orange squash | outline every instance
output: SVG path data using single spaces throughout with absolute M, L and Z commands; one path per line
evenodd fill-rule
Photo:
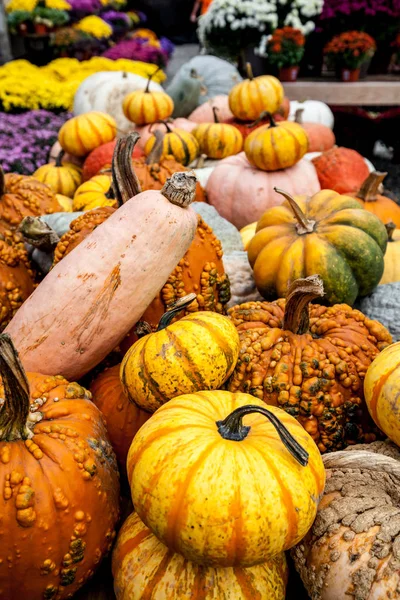
M 232 89 L 229 95 L 229 106 L 234 116 L 241 120 L 253 121 L 257 119 L 262 112 L 266 111 L 272 114 L 276 112 L 282 104 L 284 97 L 284 91 L 281 83 L 276 77 L 265 75 L 254 78 L 252 72 L 250 64 L 247 64 L 248 79 L 236 84 Z
M 307 122 L 303 122 L 302 115 L 304 111 L 304 108 L 300 108 L 296 110 L 295 117 L 295 122 L 301 125 L 306 132 L 309 141 L 308 152 L 323 152 L 332 148 L 336 142 L 335 136 L 331 128 L 321 123 Z
M 400 228 L 400 206 L 393 200 L 380 193 L 380 187 L 387 174 L 388 173 L 372 172 L 368 176 L 357 193 L 352 193 L 365 209 L 379 217 L 382 221 L 385 224 L 391 221 L 394 223 L 397 228 Z

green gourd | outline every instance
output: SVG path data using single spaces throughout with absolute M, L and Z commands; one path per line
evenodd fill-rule
M 192 69 L 189 74 L 183 72 L 179 73 L 175 76 L 166 90 L 166 92 L 172 99 L 174 103 L 174 111 L 172 116 L 175 118 L 189 116 L 198 105 L 202 87 L 202 82 L 195 69 Z

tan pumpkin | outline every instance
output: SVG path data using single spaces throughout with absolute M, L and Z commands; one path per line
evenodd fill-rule
M 47 164 L 40 167 L 34 172 L 33 177 L 46 184 L 57 194 L 60 194 L 67 197 L 72 197 L 79 186 L 82 182 L 82 169 L 70 163 L 64 163 L 60 162 L 65 151 L 61 151 L 55 163 L 56 164 Z
M 199 144 L 201 153 L 212 159 L 221 159 L 237 154 L 242 151 L 243 145 L 243 136 L 237 128 L 228 124 L 219 122 L 217 113 L 218 109 L 213 106 L 214 123 L 204 123 L 197 126 L 193 133 Z
M 195 136 L 191 133 L 182 129 L 177 128 L 171 129 L 166 120 L 163 124 L 166 130 L 163 139 L 163 149 L 161 158 L 165 158 L 167 156 L 172 156 L 176 161 L 185 166 L 187 166 L 199 156 L 199 145 Z M 148 140 L 145 146 L 144 150 L 146 157 L 150 154 L 158 139 L 153 134 Z
M 336 140 L 335 136 L 331 128 L 321 123 L 309 122 L 304 122 L 302 116 L 305 108 L 297 108 L 295 115 L 295 122 L 301 125 L 306 132 L 309 141 L 308 152 L 323 152 L 335 146 Z
M 91 179 L 79 186 L 75 193 L 73 200 L 73 211 L 88 211 L 95 208 L 106 207 L 117 207 L 118 205 L 117 201 L 113 198 L 112 180 L 110 175 L 103 174 L 105 175 L 96 175 Z
M 226 121 L 234 116 L 229 107 L 229 100 L 227 95 L 220 94 L 214 97 L 213 98 L 197 107 L 190 115 L 188 119 L 196 123 L 208 123 L 212 122 L 214 117 L 212 109 L 217 108 L 219 112 L 219 117 L 222 122 Z
M 299 161 L 308 151 L 308 138 L 306 132 L 299 124 L 288 121 L 283 121 L 276 123 L 271 115 L 269 114 L 270 124 L 260 127 L 255 130 L 246 138 L 244 148 L 246 156 L 251 164 L 265 171 L 274 171 L 291 167 Z
M 221 600 L 231 598 L 235 600 L 284 600 L 288 573 L 284 552 L 279 554 L 267 563 L 247 568 L 238 567 L 221 569 L 200 565 L 187 561 L 180 555 L 169 551 L 142 522 L 136 513 L 132 513 L 122 526 L 113 552 L 112 565 L 115 593 L 118 600 L 144 600 L 150 596 L 158 600 Z
M 400 281 L 400 229 L 396 229 L 394 222 L 390 222 L 386 224 L 388 236 L 388 242 L 384 259 L 385 266 L 384 267 L 384 272 L 380 281 L 381 284 L 396 282 Z
M 108 114 L 96 111 L 93 111 L 76 116 L 66 121 L 59 131 L 58 138 L 60 144 L 63 150 L 75 156 L 84 157 L 94 149 L 114 139 L 117 133 L 117 126 L 115 120 Z
M 284 98 L 284 91 L 281 83 L 277 78 L 269 75 L 265 75 L 254 78 L 252 72 L 249 62 L 247 68 L 248 79 L 236 84 L 232 89 L 229 95 L 229 106 L 234 116 L 243 121 L 255 121 L 263 111 L 274 113 L 280 108 Z
M 165 92 L 157 91 L 150 91 L 149 86 L 152 78 L 158 71 L 158 69 L 148 77 L 148 82 L 145 90 L 137 90 L 132 92 L 126 96 L 123 101 L 123 111 L 126 118 L 130 121 L 140 126 L 153 123 L 167 119 L 172 115 L 174 108 L 174 102 Z

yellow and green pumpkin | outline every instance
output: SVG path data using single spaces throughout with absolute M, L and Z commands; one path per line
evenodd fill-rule
M 313 523 L 325 483 L 325 473 L 320 453 L 311 437 L 293 417 L 276 407 L 267 407 L 263 401 L 246 394 L 218 390 L 200 392 L 178 396 L 160 408 L 138 431 L 129 450 L 127 468 L 133 503 L 140 518 L 162 543 L 188 560 L 201 564 L 222 567 L 246 567 L 263 563 L 299 542 Z
M 92 111 L 74 117 L 65 122 L 59 131 L 58 140 L 61 146 L 64 151 L 78 157 L 82 157 L 87 155 L 93 150 L 101 145 L 111 141 L 116 137 L 117 131 L 117 125 L 115 119 L 111 116 L 105 113 L 98 111 Z
M 170 118 L 174 110 L 174 103 L 172 99 L 167 93 L 160 91 L 150 91 L 149 87 L 152 78 L 158 70 L 158 69 L 149 76 L 145 90 L 137 90 L 132 92 L 125 96 L 122 107 L 125 117 L 132 122 L 140 126 L 154 123 Z
M 268 75 L 264 75 L 254 78 L 250 64 L 248 62 L 247 67 L 248 78 L 235 85 L 231 90 L 229 94 L 229 108 L 236 118 L 243 121 L 255 121 L 263 111 L 267 111 L 271 113 L 276 113 L 282 104 L 284 97 L 284 90 L 282 84 L 276 77 Z
M 73 211 L 89 211 L 96 208 L 107 207 L 111 207 L 115 208 L 118 206 L 117 201 L 113 198 L 112 181 L 110 175 L 98 175 L 80 185 L 75 194 L 73 200 Z
M 325 290 L 324 303 L 332 304 L 345 303 L 352 305 L 358 296 L 369 295 L 378 284 L 384 271 L 384 255 L 387 243 L 387 235 L 385 227 L 378 217 L 361 208 L 357 200 L 337 193 L 331 190 L 324 190 L 312 196 L 292 196 L 280 190 L 276 190 L 286 198 L 282 205 L 267 210 L 258 222 L 257 230 L 248 247 L 248 257 L 253 270 L 256 285 L 261 295 L 268 300 L 285 297 L 290 285 L 294 280 L 316 274 L 321 276 Z
M 214 119 L 214 123 L 204 123 L 200 124 L 192 131 L 199 144 L 201 153 L 212 159 L 222 159 L 237 154 L 242 151 L 243 145 L 243 137 L 240 131 L 232 125 L 219 122 L 217 114 L 217 108 L 213 106 Z
M 176 161 L 181 164 L 187 166 L 199 156 L 199 145 L 197 139 L 190 132 L 177 128 L 171 129 L 166 121 L 164 123 L 167 132 L 163 137 L 163 146 L 161 159 L 167 156 L 173 156 Z M 157 135 L 152 135 L 146 143 L 144 150 L 146 157 L 150 154 L 157 141 Z
M 53 190 L 55 194 L 59 194 L 68 197 L 73 197 L 76 190 L 82 182 L 82 169 L 79 167 L 71 163 L 62 164 L 62 158 L 65 152 L 61 150 L 54 164 L 45 164 L 38 168 L 33 175 L 33 177 L 46 184 Z

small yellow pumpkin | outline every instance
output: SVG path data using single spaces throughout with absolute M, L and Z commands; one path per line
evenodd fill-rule
M 111 116 L 105 113 L 97 111 L 92 111 L 74 117 L 65 122 L 59 131 L 58 140 L 63 150 L 75 156 L 83 157 L 99 146 L 111 141 L 116 137 L 117 131 L 117 125 L 115 119 Z
M 64 212 L 72 212 L 73 210 L 73 199 L 66 196 L 60 194 L 56 194 L 56 198 L 58 202 L 62 208 Z
M 384 256 L 384 271 L 380 283 L 381 284 L 396 282 L 400 282 L 400 229 L 397 229 L 393 222 L 390 222 L 385 225 L 388 235 L 388 243 L 386 248 L 386 252 Z
M 117 201 L 113 198 L 112 181 L 111 177 L 108 175 L 98 175 L 80 185 L 76 192 L 73 199 L 73 211 L 88 211 L 96 208 L 105 207 L 111 207 L 115 208 L 118 206 Z
M 144 424 L 136 435 L 128 453 L 127 468 L 133 503 L 140 518 L 168 548 L 199 564 L 224 567 L 257 565 L 290 548 L 303 538 L 313 523 L 325 482 L 325 473 L 320 453 L 311 437 L 294 418 L 279 408 L 270 406 L 248 394 L 219 391 L 200 392 L 178 396 L 163 406 Z
M 171 129 L 167 122 L 163 122 L 166 128 L 167 133 L 163 137 L 163 143 L 162 158 L 169 156 L 173 156 L 177 162 L 185 166 L 187 166 L 199 156 L 199 145 L 196 138 L 190 132 L 177 128 Z M 156 142 L 157 137 L 153 134 L 148 140 L 145 145 L 144 151 L 147 157 L 150 154 Z
M 306 133 L 302 126 L 296 123 L 287 121 L 275 122 L 271 114 L 268 114 L 271 124 L 260 127 L 255 130 L 246 138 L 244 148 L 246 156 L 251 164 L 264 171 L 275 171 L 288 168 L 294 165 L 305 155 L 308 150 L 308 138 Z
M 244 248 L 247 251 L 249 245 L 256 232 L 257 225 L 257 221 L 247 225 L 240 230 L 240 232 Z
M 234 370 L 239 354 L 239 338 L 236 328 L 228 318 L 217 313 L 202 311 L 192 313 L 171 324 L 170 323 L 176 314 L 191 304 L 197 298 L 196 294 L 192 293 L 178 300 L 161 318 L 157 331 L 144 336 L 129 349 L 121 364 L 121 379 L 126 395 L 142 409 L 153 412 L 177 395 L 208 389 L 218 389 Z
M 204 123 L 200 124 L 194 129 L 193 134 L 196 138 L 200 146 L 200 152 L 210 158 L 217 159 L 222 159 L 237 154 L 243 150 L 243 137 L 240 131 L 232 125 L 224 123 L 220 123 L 218 119 L 216 107 L 212 107 L 214 115 L 214 123 Z
M 264 75 L 254 78 L 250 64 L 248 62 L 247 69 L 248 79 L 242 81 L 234 86 L 229 95 L 229 107 L 234 116 L 243 121 L 255 121 L 263 111 L 267 111 L 271 113 L 276 113 L 282 104 L 284 97 L 284 90 L 282 85 L 276 77 L 268 75 Z
M 132 122 L 140 126 L 154 123 L 158 121 L 163 121 L 171 116 L 174 110 L 174 103 L 171 97 L 164 92 L 156 91 L 150 91 L 149 87 L 151 79 L 158 70 L 149 76 L 145 90 L 137 90 L 125 96 L 122 107 L 125 117 Z
M 82 169 L 72 163 L 62 164 L 62 158 L 65 151 L 61 151 L 56 160 L 55 164 L 46 164 L 41 166 L 34 172 L 33 177 L 46 184 L 56 193 L 67 197 L 72 197 L 79 186 L 82 182 Z

